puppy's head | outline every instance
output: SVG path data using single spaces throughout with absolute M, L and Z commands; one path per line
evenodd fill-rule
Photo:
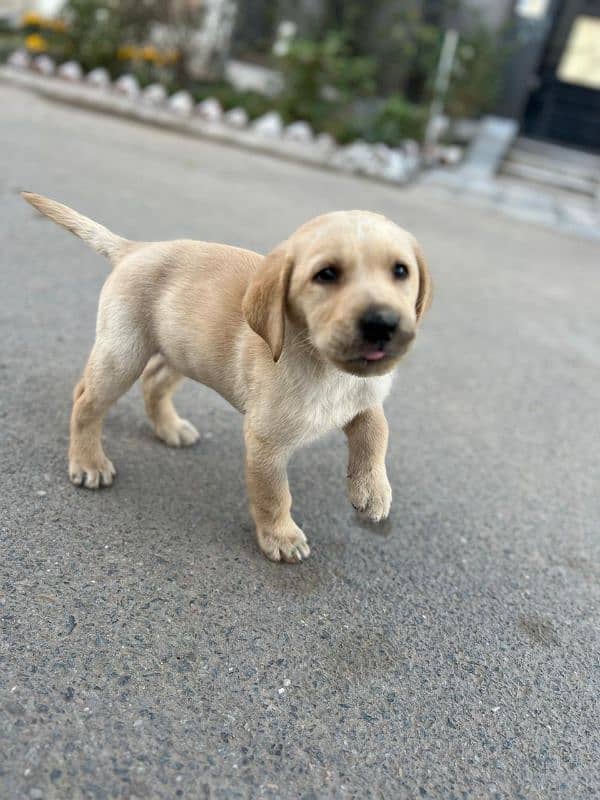
M 275 361 L 279 359 L 284 345 L 286 318 L 305 331 L 307 339 L 322 357 L 344 371 L 363 376 L 381 375 L 392 370 L 414 339 L 418 323 L 431 302 L 432 285 L 428 270 L 419 246 L 414 237 L 384 217 L 370 212 L 351 211 L 326 214 L 305 224 L 268 256 L 249 286 L 244 299 L 243 309 L 248 325 L 269 344 Z

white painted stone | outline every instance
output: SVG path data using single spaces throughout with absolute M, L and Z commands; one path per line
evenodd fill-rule
M 194 102 L 192 97 L 189 92 L 182 90 L 172 95 L 169 99 L 168 104 L 170 109 L 176 113 L 184 116 L 188 116 L 192 113 L 194 106 Z
M 225 113 L 224 118 L 227 123 L 233 127 L 241 129 L 246 127 L 248 125 L 249 119 L 248 115 L 245 109 L 236 107 Z
M 56 70 L 56 66 L 54 60 L 45 54 L 43 54 L 36 57 L 33 62 L 34 69 L 45 76 L 53 75 Z
M 407 164 L 407 160 L 403 152 L 398 149 L 393 149 L 384 143 L 377 143 L 370 146 L 370 154 L 358 166 L 358 170 L 367 174 L 387 180 L 400 183 L 406 182 L 409 177 L 409 172 Z
M 341 148 L 332 155 L 330 164 L 335 167 L 344 171 L 362 173 L 375 175 L 379 173 L 380 167 L 377 157 L 372 147 L 367 143 L 361 140 L 357 140 L 349 145 Z
M 89 72 L 85 80 L 91 85 L 99 89 L 109 89 L 111 82 L 110 75 L 106 69 L 101 67 L 98 67 Z
M 438 162 L 439 163 L 450 166 L 455 166 L 460 163 L 463 157 L 463 148 L 456 145 L 438 145 L 435 150 L 435 157 Z
M 218 100 L 214 98 L 207 98 L 196 105 L 196 112 L 207 121 L 212 122 L 216 122 L 220 121 L 223 115 L 223 110 Z
M 140 86 L 136 77 L 131 74 L 123 74 L 115 82 L 114 86 L 115 90 L 130 98 L 137 98 L 140 94 Z
M 67 61 L 59 66 L 57 73 L 63 79 L 75 82 L 80 82 L 83 78 L 83 70 L 80 64 L 75 61 Z
M 357 140 L 349 145 L 338 149 L 330 159 L 330 165 L 338 169 L 349 172 L 364 174 L 398 183 L 403 183 L 409 180 L 411 174 L 407 157 L 401 149 L 393 149 L 384 143 L 370 144 L 361 140 Z
M 329 134 L 324 131 L 316 136 L 314 143 L 315 147 L 323 157 L 329 157 L 336 151 L 337 147 L 335 139 Z
M 388 145 L 382 142 L 379 142 L 371 145 L 371 151 L 376 158 L 382 162 L 386 162 L 390 157 L 392 150 Z
M 408 181 L 410 177 L 410 172 L 406 157 L 402 150 L 398 149 L 390 149 L 387 158 L 386 162 L 381 172 L 381 176 L 390 181 L 401 183 Z
M 8 57 L 7 63 L 11 66 L 17 69 L 28 69 L 31 65 L 31 58 L 29 54 L 24 50 L 16 50 Z
M 270 111 L 265 114 L 254 121 L 252 127 L 255 133 L 265 138 L 280 138 L 283 133 L 283 122 L 279 113 L 275 111 Z
M 405 156 L 408 171 L 410 176 L 415 175 L 420 169 L 422 161 L 422 156 L 421 149 L 418 142 L 414 140 L 408 139 L 402 142 L 402 150 Z
M 143 90 L 142 97 L 145 102 L 151 105 L 155 105 L 155 106 L 163 104 L 167 99 L 167 93 L 165 87 L 161 84 L 155 83 L 149 85 Z
M 304 143 L 308 143 L 312 142 L 314 137 L 312 128 L 306 121 L 297 121 L 292 123 L 285 128 L 284 137 L 289 140 Z

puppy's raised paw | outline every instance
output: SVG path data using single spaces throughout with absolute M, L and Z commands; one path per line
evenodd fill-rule
M 109 459 L 104 456 L 93 463 L 85 464 L 80 463 L 77 459 L 71 459 L 69 465 L 69 475 L 70 479 L 75 485 L 90 489 L 97 489 L 112 485 L 117 470 Z
M 200 437 L 200 435 L 196 428 L 187 420 L 178 417 L 177 420 L 172 422 L 159 424 L 155 428 L 156 436 L 169 446 L 174 447 L 184 447 L 191 446 L 197 442 Z
M 257 531 L 258 543 L 265 556 L 272 561 L 284 561 L 290 563 L 297 563 L 306 559 L 310 554 L 310 549 L 306 537 L 300 528 L 291 522 L 289 526 L 280 530 L 273 530 L 261 529 Z
M 349 499 L 355 509 L 365 518 L 374 522 L 381 522 L 389 516 L 392 498 L 392 490 L 384 470 L 380 472 L 371 472 L 354 476 L 349 476 L 347 485 Z

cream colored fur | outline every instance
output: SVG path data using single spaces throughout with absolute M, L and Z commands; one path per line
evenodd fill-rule
M 199 435 L 191 423 L 178 417 L 171 397 L 184 375 L 214 388 L 245 416 L 246 474 L 250 505 L 261 550 L 272 560 L 300 561 L 310 554 L 307 538 L 293 520 L 286 468 L 291 452 L 334 428 L 344 428 L 349 444 L 348 491 L 352 505 L 374 522 L 388 516 L 392 495 L 384 464 L 388 433 L 382 404 L 390 389 L 392 371 L 409 346 L 431 298 L 431 280 L 415 238 L 385 218 L 368 212 L 335 212 L 309 221 L 268 256 L 229 246 L 196 241 L 131 242 L 61 204 L 35 194 L 22 193 L 28 202 L 109 258 L 114 267 L 100 294 L 95 344 L 74 394 L 68 470 L 73 483 L 94 489 L 112 484 L 116 471 L 102 449 L 101 436 L 103 417 L 110 406 L 142 375 L 145 407 L 157 436 L 172 447 L 195 444 Z M 401 322 L 381 361 L 368 361 L 357 323 L 366 309 L 374 306 L 392 309 Z M 320 283 L 314 275 L 333 263 L 340 276 L 334 285 Z M 398 261 L 408 266 L 408 276 L 402 281 L 395 280 L 391 270 Z

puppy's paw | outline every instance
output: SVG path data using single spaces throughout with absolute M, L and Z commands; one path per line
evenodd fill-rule
M 187 420 L 178 417 L 174 422 L 164 423 L 155 426 L 155 432 L 158 438 L 170 446 L 175 447 L 185 447 L 190 446 L 196 443 L 200 437 L 200 435 L 196 428 Z
M 389 516 L 392 498 L 392 491 L 385 470 L 381 470 L 348 477 L 348 494 L 350 501 L 356 510 L 367 519 L 374 522 L 381 522 Z
M 69 475 L 70 479 L 75 485 L 84 487 L 90 489 L 98 489 L 102 487 L 107 487 L 111 485 L 116 474 L 116 470 L 112 463 L 107 457 L 103 455 L 90 462 L 83 462 L 76 458 L 71 458 L 69 464 Z
M 272 561 L 284 561 L 290 563 L 297 563 L 307 558 L 310 554 L 310 549 L 306 538 L 302 530 L 290 520 L 289 525 L 280 530 L 262 528 L 257 530 L 258 543 L 265 556 Z

